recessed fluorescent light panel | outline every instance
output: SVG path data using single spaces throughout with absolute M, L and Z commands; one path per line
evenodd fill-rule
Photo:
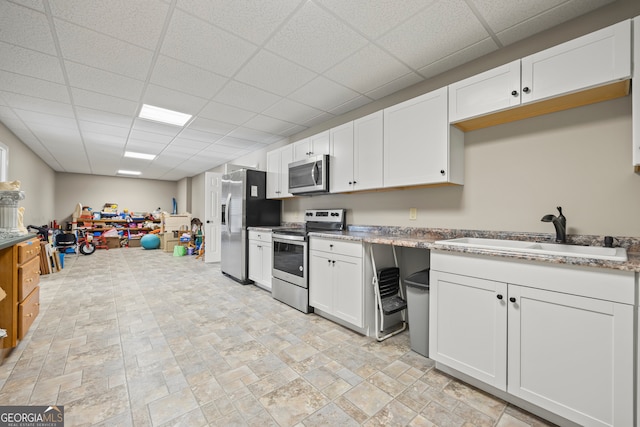
M 150 154 L 133 152 L 129 151 L 125 151 L 124 156 L 124 157 L 140 159 L 151 160 L 155 159 L 156 155 Z
M 117 174 L 128 175 L 140 175 L 141 173 L 140 171 L 136 171 L 122 170 L 118 170 Z
M 192 115 L 187 114 L 150 105 L 144 104 L 143 105 L 138 117 L 145 119 L 179 126 L 184 126 L 192 117 Z

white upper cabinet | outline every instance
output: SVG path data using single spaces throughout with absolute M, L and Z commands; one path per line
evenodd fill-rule
M 463 184 L 463 136 L 459 130 L 449 126 L 448 113 L 447 88 L 445 87 L 384 109 L 384 187 L 395 187 L 448 183 Z
M 604 84 L 619 80 L 631 78 L 631 22 L 627 20 L 603 29 L 526 57 L 522 59 L 522 103 L 531 102 Z
M 611 26 L 455 83 L 449 86 L 450 103 L 449 107 L 450 121 L 463 130 L 467 131 L 593 103 L 626 95 L 629 89 L 628 80 L 631 76 L 631 21 L 627 20 Z
M 449 86 L 449 121 L 456 122 L 468 118 L 516 106 L 520 104 L 520 59 L 455 83 Z
M 636 172 L 640 172 L 640 91 L 637 86 L 632 92 L 632 112 L 633 134 L 633 163 Z M 636 17 L 633 21 L 634 31 L 633 55 L 634 69 L 633 79 L 636 84 L 640 81 L 640 17 Z
M 299 161 L 311 157 L 330 153 L 330 131 L 325 131 L 299 141 L 293 144 L 293 161 Z
M 337 127 L 330 130 L 331 149 L 330 172 L 331 176 L 330 187 L 332 193 L 380 188 L 383 186 L 383 111 L 377 112 Z
M 293 160 L 293 148 L 291 144 L 267 153 L 267 176 L 266 180 L 267 194 L 267 198 L 274 199 L 280 199 L 294 196 L 288 190 L 288 166 Z

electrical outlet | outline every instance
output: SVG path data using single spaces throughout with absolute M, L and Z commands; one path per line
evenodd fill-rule
M 409 219 L 412 220 L 416 220 L 417 218 L 417 208 L 410 208 L 409 215 Z

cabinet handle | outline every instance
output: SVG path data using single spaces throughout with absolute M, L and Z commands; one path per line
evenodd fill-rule
M 351 185 L 354 183 L 351 181 L 349 181 L 348 184 Z
M 498 300 L 502 300 L 503 299 L 503 295 L 502 294 L 498 294 L 497 297 Z
M 516 96 L 518 95 L 518 92 L 515 90 L 514 89 L 511 93 L 511 95 L 515 97 Z
M 516 298 L 515 297 L 511 297 L 509 298 L 510 302 L 514 303 L 516 302 Z
M 334 260 L 333 259 L 332 264 L 335 265 L 336 261 Z
M 358 182 L 354 180 L 353 183 L 354 185 Z
M 530 88 L 529 87 L 525 87 L 521 90 L 525 93 L 529 93 L 530 92 Z
M 445 170 L 440 170 L 441 175 L 445 175 Z

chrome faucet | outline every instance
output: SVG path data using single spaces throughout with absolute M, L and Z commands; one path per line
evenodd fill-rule
M 562 207 L 557 207 L 559 214 L 558 216 L 548 214 L 542 217 L 541 222 L 552 222 L 555 228 L 556 232 L 556 242 L 561 243 L 566 243 L 566 219 L 562 213 Z

